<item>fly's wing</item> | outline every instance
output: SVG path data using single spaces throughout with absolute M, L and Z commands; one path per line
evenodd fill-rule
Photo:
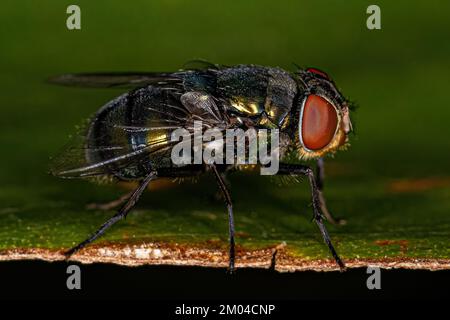
M 50 77 L 47 81 L 53 84 L 57 84 L 67 86 L 105 88 L 128 88 L 141 87 L 151 85 L 161 87 L 182 87 L 186 75 L 192 75 L 192 72 L 199 71 L 205 71 L 205 73 L 199 72 L 198 76 L 200 80 L 202 76 L 208 76 L 208 74 L 221 69 L 226 68 L 226 66 L 212 63 L 202 60 L 191 60 L 184 64 L 184 69 L 177 72 L 116 72 L 84 73 L 66 74 Z
M 182 85 L 182 79 L 181 74 L 177 73 L 138 72 L 112 72 L 110 73 L 89 73 L 67 74 L 50 77 L 47 81 L 53 84 L 57 84 L 66 86 L 104 88 L 124 88 L 142 87 L 148 85 L 162 86 L 161 87 L 173 85 Z
M 149 86 L 120 96 L 104 106 L 89 123 L 90 124 L 81 130 L 64 149 L 61 154 L 53 159 L 50 172 L 58 177 L 71 178 L 109 176 L 113 175 L 132 179 L 142 177 L 141 173 L 145 173 L 146 166 L 169 168 L 173 165 L 171 161 L 171 149 L 178 141 L 171 141 L 172 131 L 179 128 L 187 129 L 192 140 L 194 135 L 194 120 L 201 120 L 203 130 L 213 127 L 219 127 L 224 131 L 228 126 L 227 121 L 220 114 L 220 109 L 215 105 L 213 97 L 203 94 L 188 93 L 183 95 L 180 91 Z
M 109 102 L 100 109 L 95 116 L 84 125 L 57 157 L 53 159 L 51 166 L 51 173 L 57 176 L 69 178 L 99 176 L 104 175 L 116 175 L 137 176 L 150 161 L 149 157 L 160 158 L 156 155 L 171 147 L 170 134 L 171 130 L 185 126 L 189 113 L 178 100 L 182 92 L 149 86 L 122 95 Z
M 172 143 L 166 135 L 143 144 L 133 147 L 130 143 L 129 134 L 130 130 L 140 130 L 140 132 L 149 132 L 149 127 L 134 127 L 130 129 L 119 126 L 110 128 L 111 135 L 119 137 L 101 145 L 89 145 L 87 129 L 82 130 L 70 139 L 69 143 L 59 152 L 59 154 L 51 159 L 50 169 L 50 173 L 56 176 L 64 178 L 94 178 L 110 177 L 115 175 L 119 172 L 129 172 L 130 175 L 137 174 L 148 163 L 151 156 L 157 158 L 159 154 L 167 152 L 171 147 Z M 166 130 L 167 126 L 154 126 L 153 130 Z

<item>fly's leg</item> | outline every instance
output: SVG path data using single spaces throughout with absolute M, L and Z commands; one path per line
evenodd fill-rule
M 336 262 L 340 266 L 341 271 L 345 271 L 345 266 L 334 248 L 330 238 L 327 230 L 323 222 L 324 218 L 320 210 L 320 205 L 319 190 L 313 170 L 308 166 L 292 164 L 280 164 L 278 174 L 293 175 L 303 175 L 308 177 L 311 188 L 312 194 L 313 219 L 317 225 L 321 233 L 323 238 Z
M 336 218 L 334 218 L 332 214 L 329 211 L 327 207 L 325 198 L 323 194 L 323 190 L 325 174 L 324 167 L 324 162 L 323 158 L 318 158 L 317 162 L 316 181 L 318 189 L 319 199 L 321 211 L 329 222 L 336 225 L 342 225 L 346 224 L 346 221 L 342 219 Z
M 222 180 L 227 188 L 230 189 L 230 185 L 231 185 L 227 176 L 225 172 L 222 172 L 220 173 Z M 226 200 L 222 191 L 220 190 L 219 190 L 214 193 L 214 200 Z
M 92 203 L 87 205 L 87 209 L 94 210 L 96 209 L 104 211 L 108 211 L 118 207 L 132 196 L 133 192 L 134 191 L 132 191 L 125 194 L 124 194 L 117 199 L 104 203 Z
M 136 190 L 134 190 L 128 200 L 115 215 L 108 220 L 94 233 L 90 237 L 64 253 L 64 255 L 68 258 L 75 253 L 84 247 L 91 243 L 104 234 L 107 229 L 120 220 L 126 217 L 129 211 L 133 208 L 148 185 L 150 181 L 155 179 L 157 176 L 156 172 L 152 172 L 148 174 L 140 184 Z
M 229 232 L 229 267 L 228 269 L 229 273 L 234 273 L 235 267 L 235 241 L 234 236 L 235 232 L 233 212 L 231 197 L 227 187 L 223 179 L 221 174 L 218 172 L 217 167 L 213 164 L 210 165 L 213 171 L 220 189 L 222 193 L 226 203 L 228 212 Z
M 228 189 L 231 189 L 231 183 L 229 179 L 229 176 L 233 173 L 237 171 L 237 170 L 236 166 L 231 166 L 233 165 L 225 167 L 225 168 L 223 172 L 220 172 L 222 179 Z M 214 195 L 214 199 L 217 200 L 225 200 L 223 194 L 221 190 L 218 190 Z

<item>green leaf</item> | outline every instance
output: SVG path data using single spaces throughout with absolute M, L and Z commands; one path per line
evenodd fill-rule
M 345 169 L 335 166 L 329 173 L 328 204 L 335 214 L 348 220 L 345 226 L 328 225 L 332 239 L 338 251 L 350 267 L 371 264 L 393 267 L 424 268 L 432 269 L 447 268 L 449 264 L 448 232 L 450 226 L 445 215 L 450 208 L 448 197 L 449 186 L 440 187 L 441 180 L 419 181 L 396 181 L 389 179 L 357 179 L 356 175 L 334 173 Z M 125 220 L 118 223 L 99 240 L 72 258 L 84 262 L 102 261 L 132 265 L 154 263 L 212 266 L 227 266 L 227 223 L 225 205 L 214 197 L 215 180 L 206 177 L 196 184 L 175 185 L 147 192 L 137 207 Z M 307 183 L 281 186 L 266 177 L 237 175 L 231 179 L 237 234 L 237 266 L 269 267 L 276 249 L 276 268 L 281 271 L 307 269 L 324 270 L 337 269 L 316 227 L 311 221 L 310 195 Z M 67 249 L 83 240 L 114 213 L 84 209 L 88 202 L 112 199 L 118 193 L 114 189 L 76 181 L 51 181 L 52 188 L 44 187 L 36 189 L 21 188 L 2 190 L 2 202 L 12 204 L 0 211 L 0 259 L 38 258 L 50 260 L 62 259 L 61 250 Z M 432 190 L 418 193 L 421 183 Z M 31 203 L 22 203 L 24 194 Z

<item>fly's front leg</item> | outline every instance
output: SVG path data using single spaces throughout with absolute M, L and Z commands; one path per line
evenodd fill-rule
M 325 226 L 323 222 L 324 218 L 320 210 L 320 199 L 319 190 L 313 170 L 309 167 L 304 165 L 288 164 L 280 164 L 278 174 L 293 175 L 303 175 L 307 177 L 309 181 L 311 187 L 312 195 L 313 219 L 318 226 L 324 240 L 328 247 L 336 262 L 340 266 L 341 271 L 345 271 L 345 266 L 334 248 L 329 235 Z
M 235 265 L 235 241 L 234 236 L 235 232 L 233 212 L 231 196 L 221 174 L 218 172 L 217 167 L 213 164 L 210 165 L 216 178 L 217 182 L 225 200 L 227 207 L 228 212 L 229 232 L 229 267 L 228 269 L 229 273 L 234 273 Z
M 318 187 L 319 199 L 321 211 L 329 222 L 336 225 L 342 225 L 346 224 L 346 221 L 342 219 L 336 218 L 334 218 L 332 214 L 329 211 L 327 207 L 325 198 L 323 194 L 324 180 L 325 177 L 324 162 L 323 158 L 319 158 L 317 161 L 316 179 L 317 187 Z

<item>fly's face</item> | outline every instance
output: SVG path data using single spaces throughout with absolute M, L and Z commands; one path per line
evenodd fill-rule
M 352 125 L 350 120 L 348 103 L 342 95 L 337 89 L 334 83 L 326 73 L 314 68 L 298 71 L 299 86 L 302 86 L 305 93 L 301 96 L 298 102 L 298 129 L 296 137 L 300 159 L 309 159 L 321 157 L 327 154 L 331 154 L 340 149 L 345 148 L 348 144 L 348 135 L 352 130 Z

